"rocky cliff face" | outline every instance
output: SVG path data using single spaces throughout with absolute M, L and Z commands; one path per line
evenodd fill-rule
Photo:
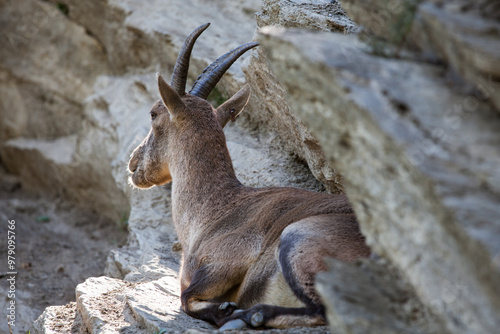
M 286 89 L 291 107 L 318 138 L 332 165 L 337 166 L 344 176 L 345 190 L 355 207 L 364 233 L 377 254 L 390 261 L 411 285 L 419 298 L 443 323 L 450 332 L 479 333 L 494 332 L 500 323 L 499 254 L 499 151 L 498 78 L 500 41 L 498 37 L 500 26 L 498 21 L 485 18 L 471 2 L 410 1 L 390 4 L 380 1 L 343 1 L 344 9 L 364 28 L 359 35 L 341 35 L 266 28 L 261 37 L 273 71 Z M 331 312 L 332 322 L 338 322 L 338 314 Z M 322 280 L 319 285 L 330 285 Z
M 190 330 L 209 331 L 211 327 L 180 312 L 178 280 L 179 254 L 170 214 L 170 187 L 158 187 L 144 191 L 132 189 L 127 182 L 126 163 L 131 152 L 149 130 L 148 110 L 158 97 L 154 73 L 160 71 L 168 78 L 185 35 L 202 23 L 213 22 L 193 50 L 188 85 L 206 65 L 233 47 L 256 38 L 264 45 L 236 62 L 210 97 L 217 103 L 234 93 L 247 81 L 254 93 L 243 115 L 227 129 L 228 146 L 239 178 L 250 186 L 295 186 L 321 191 L 346 192 L 353 203 L 363 230 L 377 257 L 353 265 L 331 262 L 331 272 L 318 276 L 318 288 L 326 300 L 332 332 L 493 333 L 500 323 L 500 234 L 499 115 L 499 25 L 493 2 L 489 11 L 468 1 L 343 1 L 342 7 L 336 2 L 316 0 L 213 1 L 116 1 L 45 1 L 26 0 L 1 2 L 0 19 L 5 47 L 0 49 L 0 91 L 9 98 L 0 99 L 0 158 L 10 172 L 21 175 L 23 186 L 39 193 L 64 196 L 77 205 L 87 207 L 115 220 L 128 213 L 129 239 L 127 246 L 110 252 L 105 277 L 91 278 L 76 287 L 76 303 L 48 308 L 35 324 L 36 332 L 146 333 Z M 326 327 L 309 331 L 326 332 Z

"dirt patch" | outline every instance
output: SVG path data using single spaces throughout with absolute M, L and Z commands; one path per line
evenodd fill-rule
M 61 198 L 48 198 L 30 193 L 23 189 L 18 179 L 6 173 L 0 165 L 0 254 L 0 273 L 2 289 L 0 291 L 0 308 L 5 311 L 10 301 L 7 295 L 7 272 L 13 271 L 8 268 L 7 257 L 7 234 L 9 221 L 15 220 L 15 269 L 17 273 L 15 283 L 16 326 L 12 327 L 13 333 L 25 333 L 33 328 L 32 322 L 49 306 L 67 304 L 75 300 L 75 287 L 87 278 L 103 275 L 107 256 L 112 248 L 117 248 L 125 242 L 127 235 L 125 223 L 111 221 L 94 212 L 78 208 Z M 2 319 L 0 323 L 0 333 L 9 333 L 7 322 Z

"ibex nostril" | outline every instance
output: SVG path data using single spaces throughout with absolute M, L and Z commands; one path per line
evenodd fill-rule
M 128 167 L 129 171 L 133 173 L 137 170 L 138 164 L 138 160 L 133 158 L 132 158 L 129 163 Z

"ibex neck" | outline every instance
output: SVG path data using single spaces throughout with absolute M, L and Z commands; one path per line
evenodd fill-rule
M 172 202 L 173 216 L 176 226 L 181 229 L 198 224 L 204 224 L 220 213 L 243 187 L 236 177 L 226 144 L 224 136 L 222 132 L 215 136 L 206 136 L 202 144 L 196 139 L 204 137 L 197 135 L 183 142 L 183 146 L 170 160 L 170 169 L 173 181 Z M 182 230 L 177 232 L 182 235 Z

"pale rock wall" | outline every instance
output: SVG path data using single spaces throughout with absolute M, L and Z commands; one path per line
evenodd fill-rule
M 336 32 L 349 33 L 357 30 L 357 26 L 345 13 L 338 1 L 318 0 L 285 0 L 281 1 L 271 0 L 263 0 L 262 8 L 256 18 L 258 27 L 271 26 L 279 26 L 287 28 L 306 28 L 312 30 L 329 31 Z
M 342 172 L 346 192 L 353 204 L 368 242 L 378 255 L 389 261 L 415 291 L 422 302 L 451 333 L 494 333 L 500 324 L 500 232 L 498 223 L 500 215 L 499 132 L 497 71 L 500 54 L 496 51 L 500 46 L 498 22 L 479 16 L 474 6 L 455 7 L 450 4 L 437 7 L 433 1 L 403 2 L 398 9 L 382 1 L 344 1 L 347 12 L 365 28 L 361 35 L 363 42 L 355 36 L 267 28 L 260 38 L 274 73 L 289 93 L 287 97 L 291 107 L 318 138 L 330 162 Z M 328 293 L 329 300 L 339 299 L 338 292 L 324 279 L 318 282 L 318 288 Z M 337 304 L 330 309 L 330 322 L 339 324 L 339 309 Z M 344 332 L 357 332 L 356 323 L 344 326 Z M 416 326 L 414 330 L 431 331 L 428 327 Z
M 98 123 L 85 112 L 85 98 L 93 92 L 93 83 L 98 76 L 109 73 L 109 68 L 100 45 L 86 33 L 84 28 L 69 23 L 63 14 L 52 5 L 45 1 L 5 1 L 1 2 L 2 44 L 0 55 L 0 87 L 5 97 L 1 103 L 2 116 L 0 120 L 0 149 L 2 161 L 9 170 L 21 176 L 25 187 L 44 194 L 65 196 L 80 205 L 93 208 L 116 220 L 129 210 L 126 198 L 116 190 L 108 165 L 114 147 L 108 145 L 108 153 L 93 148 L 95 142 L 84 139 L 102 131 L 94 127 Z M 105 140 L 109 139 L 109 133 L 101 133 Z
M 318 141 L 291 109 L 287 100 L 285 91 L 270 69 L 265 55 L 258 50 L 258 54 L 251 57 L 248 65 L 243 69 L 247 80 L 251 86 L 254 98 L 249 107 L 250 111 L 241 117 L 249 119 L 247 123 L 259 127 L 259 131 L 267 131 L 278 135 L 280 143 L 287 150 L 293 152 L 306 162 L 314 176 L 323 183 L 329 192 L 342 192 L 342 177 L 326 159 L 323 151 Z M 270 25 L 284 27 L 299 27 L 323 31 L 334 31 L 347 33 L 356 29 L 356 25 L 347 17 L 338 3 L 324 0 L 305 0 L 289 1 L 263 0 L 260 12 L 256 14 L 257 27 L 262 27 Z

